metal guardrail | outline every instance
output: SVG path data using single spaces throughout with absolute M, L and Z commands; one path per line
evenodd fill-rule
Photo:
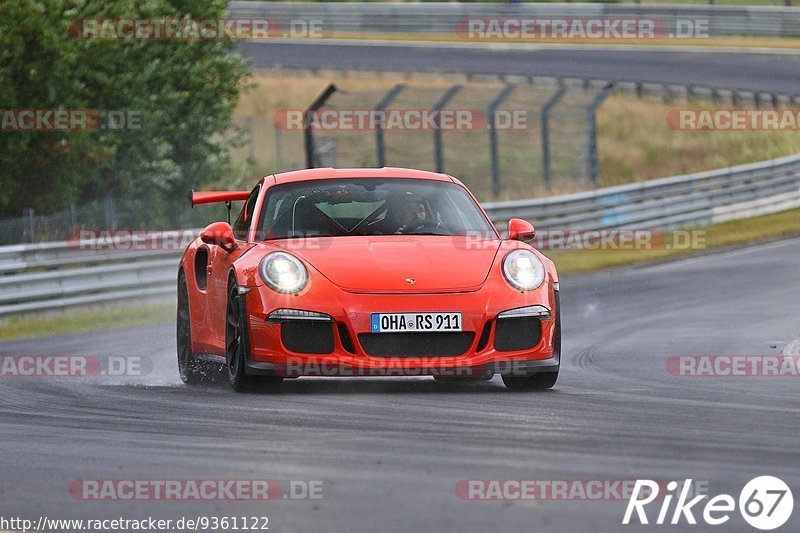
M 512 217 L 525 218 L 541 229 L 592 229 L 615 228 L 664 230 L 705 225 L 766 214 L 800 207 L 800 155 L 713 171 L 667 178 L 550 198 L 488 203 L 484 205 L 490 217 L 501 228 Z M 174 295 L 179 250 L 117 251 L 80 249 L 70 242 L 0 247 L 0 318 L 26 312 L 43 311 L 118 300 L 137 300 L 144 297 Z
M 536 18 L 647 18 L 661 20 L 670 28 L 675 28 L 679 20 L 708 20 L 708 35 L 713 37 L 745 35 L 779 37 L 795 37 L 800 35 L 800 9 L 789 7 L 706 5 L 575 4 L 565 3 L 477 3 L 363 2 L 279 2 L 233 1 L 228 7 L 232 17 L 251 17 L 268 18 L 279 21 L 282 29 L 289 27 L 291 21 L 316 21 L 324 35 L 347 34 L 455 34 L 458 21 L 470 18 L 511 18 L 515 17 Z
M 174 294 L 178 260 L 182 250 L 140 250 L 130 251 L 103 249 L 81 249 L 74 240 L 39 244 L 26 244 L 0 247 L 0 318 L 23 313 L 43 312 L 90 304 L 126 300 L 130 301 L 155 296 Z
M 774 160 L 738 166 L 724 169 L 611 187 L 556 197 L 527 200 L 485 203 L 484 207 L 498 226 L 512 217 L 524 218 L 543 229 L 576 229 L 627 228 L 674 229 L 680 227 L 700 226 L 776 212 L 800 206 L 800 156 L 792 156 Z

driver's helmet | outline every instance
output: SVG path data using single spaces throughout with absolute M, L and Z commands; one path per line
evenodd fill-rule
M 427 213 L 424 202 L 419 198 L 412 194 L 403 194 L 390 197 L 387 200 L 387 213 L 389 217 L 400 225 L 407 225 L 418 220 L 423 220 L 427 218 Z

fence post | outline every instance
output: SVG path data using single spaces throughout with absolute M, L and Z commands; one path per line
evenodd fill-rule
M 255 161 L 254 131 L 254 122 L 252 116 L 247 116 L 247 123 L 249 147 L 249 156 L 248 158 L 251 162 L 253 165 Z
M 282 130 L 276 127 L 275 132 L 276 158 L 276 166 L 280 171 L 284 170 L 283 153 L 283 147 Z
M 385 149 L 383 129 L 380 120 L 376 122 L 376 149 L 377 167 L 383 167 L 386 165 L 385 154 Z M 379 112 L 384 111 L 395 99 L 406 86 L 403 84 L 397 84 L 391 89 L 377 105 L 373 111 Z
M 70 221 L 71 228 L 76 228 L 78 224 L 77 223 L 77 216 L 76 207 L 74 203 L 70 203 L 69 205 Z
M 556 92 L 543 106 L 540 112 L 542 152 L 543 179 L 549 192 L 551 189 L 551 166 L 550 147 L 549 120 L 550 110 L 557 105 L 567 91 L 567 87 L 561 86 Z
M 306 164 L 307 168 L 316 168 L 315 152 L 313 136 L 313 132 L 311 126 L 311 118 L 315 112 L 325 104 L 330 97 L 337 89 L 334 84 L 330 84 L 307 109 L 304 116 L 304 136 L 306 156 Z
M 668 103 L 672 102 L 673 98 L 672 93 L 670 86 L 671 85 L 664 83 L 666 84 L 662 84 L 662 100 L 664 103 Z
M 501 188 L 499 158 L 499 152 L 497 138 L 495 115 L 497 109 L 508 97 L 517 88 L 513 85 L 507 85 L 489 105 L 487 109 L 487 123 L 489 127 L 489 133 L 490 149 L 492 169 L 492 192 L 494 199 L 498 198 Z
M 433 131 L 434 143 L 435 168 L 437 173 L 444 173 L 444 159 L 442 141 L 441 122 L 439 112 L 444 109 L 462 88 L 462 85 L 456 84 L 449 88 L 435 104 L 432 109 L 434 113 L 435 127 Z
M 29 228 L 30 242 L 33 243 L 35 242 L 35 215 L 34 208 L 26 208 L 24 211 L 26 215 L 28 220 Z
M 111 197 L 106 197 L 104 204 L 104 211 L 105 225 L 106 229 L 113 229 L 115 226 L 116 218 L 113 200 Z
M 584 185 L 587 179 L 590 179 L 595 187 L 599 187 L 599 162 L 597 142 L 597 135 L 596 112 L 613 90 L 613 81 L 604 87 L 589 106 L 587 111 L 588 117 L 587 139 L 584 160 L 584 170 L 581 184 Z

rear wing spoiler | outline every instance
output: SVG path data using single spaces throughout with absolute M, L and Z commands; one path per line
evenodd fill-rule
M 245 201 L 251 193 L 248 191 L 204 191 L 198 192 L 191 190 L 189 196 L 192 208 L 196 205 L 210 203 L 219 203 L 223 202 L 227 204 L 234 201 Z

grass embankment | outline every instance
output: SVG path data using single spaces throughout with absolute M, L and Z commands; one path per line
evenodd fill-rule
M 29 337 L 42 337 L 66 333 L 70 333 L 158 323 L 175 317 L 175 304 L 162 304 L 142 305 L 134 306 L 130 305 L 106 306 L 85 310 L 68 311 L 61 314 L 34 316 L 29 315 L 11 318 L 0 322 L 0 340 L 5 340 Z
M 692 230 L 700 246 L 688 248 L 662 247 L 646 250 L 581 250 L 544 252 L 555 262 L 560 274 L 587 272 L 616 267 L 657 262 L 697 254 L 701 254 L 722 248 L 743 246 L 793 236 L 800 236 L 800 209 L 794 209 L 789 211 L 717 224 Z M 670 234 L 665 234 L 659 242 L 669 243 L 674 242 Z

